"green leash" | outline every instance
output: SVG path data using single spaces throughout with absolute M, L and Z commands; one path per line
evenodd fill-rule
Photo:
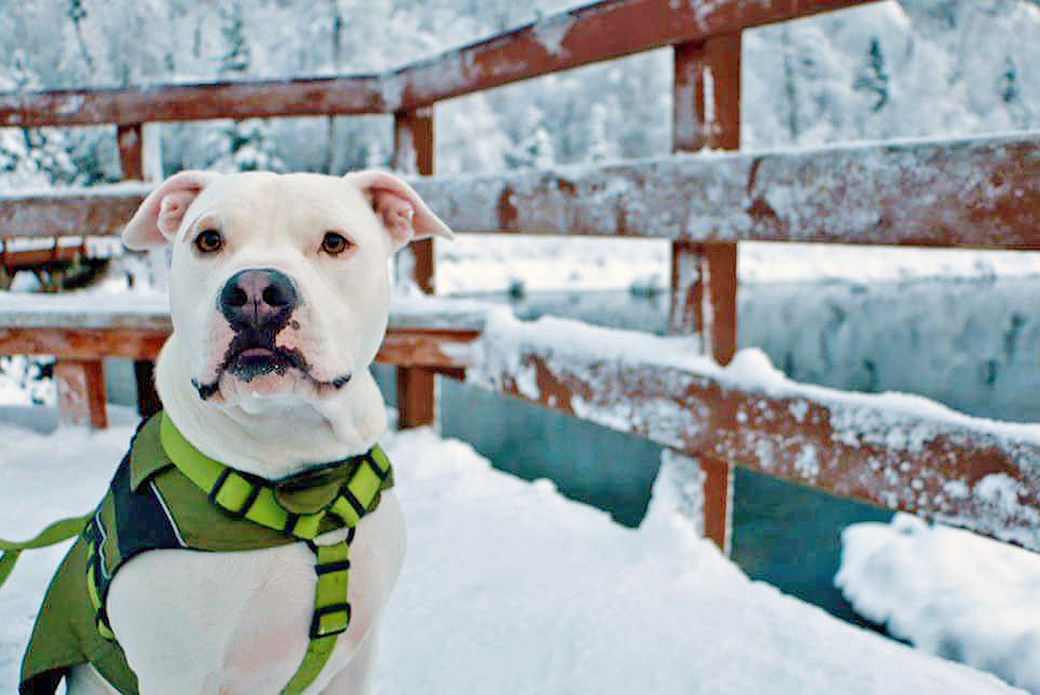
M 0 586 L 1 588 L 12 571 L 19 556 L 22 551 L 47 547 L 70 539 L 79 536 L 88 521 L 92 517 L 92 513 L 79 517 L 73 517 L 60 520 L 53 523 L 32 539 L 22 542 L 16 542 L 0 539 L 0 548 L 3 552 L 0 562 Z

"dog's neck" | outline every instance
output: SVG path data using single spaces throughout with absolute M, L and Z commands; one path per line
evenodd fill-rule
M 156 387 L 163 407 L 186 438 L 203 453 L 233 468 L 269 479 L 283 478 L 317 464 L 340 459 L 367 451 L 386 427 L 386 410 L 379 389 L 367 367 L 361 370 L 333 397 L 319 401 L 306 401 L 299 399 L 274 400 L 252 404 L 247 408 L 236 406 L 216 406 L 203 401 L 191 383 L 187 360 L 177 353 L 183 348 L 174 333 L 162 349 L 156 365 Z

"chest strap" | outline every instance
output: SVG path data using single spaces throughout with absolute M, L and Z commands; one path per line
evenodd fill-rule
M 354 536 L 354 528 L 363 516 L 376 508 L 382 490 L 392 485 L 390 462 L 378 446 L 350 461 L 356 468 L 329 507 L 313 513 L 301 514 L 289 512 L 280 506 L 269 483 L 240 473 L 204 455 L 187 441 L 164 412 L 160 426 L 160 438 L 164 449 L 177 468 L 208 495 L 209 500 L 231 513 L 306 541 L 316 556 L 315 570 L 317 575 L 314 608 L 309 634 L 310 640 L 302 663 L 283 690 L 281 695 L 299 695 L 311 684 L 323 668 L 335 647 L 337 636 L 347 630 L 352 616 L 348 600 L 349 570 L 349 545 Z M 350 530 L 346 539 L 332 545 L 317 545 L 312 542 L 323 519 L 331 512 Z

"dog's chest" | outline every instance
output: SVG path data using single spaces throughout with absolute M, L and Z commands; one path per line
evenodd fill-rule
M 266 692 L 274 684 L 287 682 L 300 664 L 309 642 L 308 631 L 313 614 L 315 585 L 314 554 L 303 542 L 266 549 L 224 553 L 206 553 L 184 550 L 161 550 L 143 554 L 127 563 L 113 582 L 107 605 L 112 626 L 135 672 L 163 678 L 177 663 L 182 686 L 189 682 L 191 692 Z M 402 565 L 405 541 L 403 519 L 394 493 L 386 490 L 378 508 L 361 520 L 350 548 L 350 571 L 348 597 L 353 612 L 348 630 L 338 638 L 336 647 L 322 673 L 308 691 L 316 692 L 347 664 L 376 624 Z

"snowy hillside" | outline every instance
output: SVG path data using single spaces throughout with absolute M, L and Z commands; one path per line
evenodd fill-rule
M 811 145 L 860 139 L 954 135 L 1035 128 L 1040 121 L 1040 7 L 1034 0 L 892 0 L 744 33 L 741 141 L 745 149 Z M 187 3 L 43 0 L 31 3 L 7 3 L 0 15 L 0 91 L 361 73 L 392 68 L 583 3 L 572 0 L 505 0 L 426 3 L 413 0 L 336 0 L 326 3 L 251 0 Z M 671 147 L 671 53 L 665 50 L 551 76 L 444 103 L 437 108 L 437 173 L 465 172 L 662 154 Z M 267 167 L 338 172 L 368 164 L 387 164 L 391 150 L 389 117 L 339 118 L 332 124 L 321 118 L 161 126 L 166 170 L 206 166 L 225 168 Z M 0 129 L 0 191 L 32 183 L 92 183 L 118 177 L 116 145 L 106 129 L 41 130 L 26 135 Z

